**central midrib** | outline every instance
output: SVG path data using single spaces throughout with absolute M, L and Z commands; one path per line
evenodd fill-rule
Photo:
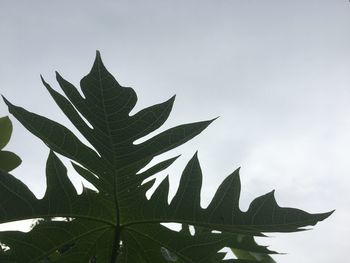
M 116 218 L 115 233 L 113 241 L 112 248 L 111 263 L 115 263 L 117 259 L 118 255 L 117 251 L 119 250 L 120 237 L 119 220 L 119 207 L 117 199 L 117 176 L 116 174 L 112 174 L 113 178 L 113 196 L 115 204 L 116 214 Z M 111 146 L 111 150 L 113 155 L 112 162 L 108 161 L 111 165 L 113 169 L 114 172 L 118 172 L 115 169 L 115 159 L 116 155 L 115 150 L 113 146 L 113 142 L 111 134 L 111 129 L 109 124 L 108 117 L 105 106 L 105 101 L 102 84 L 101 73 L 101 69 L 100 62 L 98 59 L 97 65 L 98 69 L 99 83 L 100 93 L 102 101 L 102 105 L 104 116 L 104 120 L 106 124 L 108 137 L 110 146 Z

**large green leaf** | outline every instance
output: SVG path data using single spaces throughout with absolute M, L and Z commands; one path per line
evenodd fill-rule
M 153 186 L 154 180 L 144 181 L 169 167 L 177 157 L 162 161 L 145 170 L 145 166 L 154 158 L 186 142 L 204 130 L 212 121 L 206 121 L 180 125 L 157 134 L 141 143 L 134 142 L 156 130 L 168 119 L 175 98 L 144 109 L 133 115 L 129 114 L 136 104 L 137 97 L 133 89 L 122 87 L 105 68 L 98 52 L 91 71 L 80 83 L 82 94 L 70 83 L 57 74 L 57 80 L 65 95 L 61 95 L 42 79 L 45 86 L 59 107 L 92 146 L 88 146 L 63 125 L 14 105 L 5 99 L 10 111 L 28 130 L 41 139 L 51 150 L 47 163 L 47 188 L 44 198 L 38 200 L 24 184 L 6 172 L 0 172 L 1 223 L 24 219 L 43 218 L 44 220 L 27 233 L 8 231 L 0 234 L 0 242 L 11 248 L 6 253 L 0 254 L 0 262 L 88 262 L 135 263 L 176 262 L 180 263 L 247 262 L 260 262 L 259 258 L 272 259 L 267 255 L 276 253 L 254 242 L 254 236 L 263 236 L 267 232 L 292 232 L 299 231 L 328 217 L 332 213 L 312 214 L 296 209 L 278 207 L 272 192 L 255 199 L 245 213 L 239 207 L 240 187 L 239 170 L 235 171 L 224 180 L 208 207 L 204 210 L 200 205 L 202 176 L 197 154 L 191 159 L 183 172 L 177 193 L 169 205 L 168 201 L 169 181 L 166 177 L 148 201 L 145 193 Z M 79 196 L 67 176 L 66 168 L 52 151 L 71 159 L 74 169 L 97 188 L 98 192 L 86 189 Z M 224 260 L 225 253 L 219 252 L 224 247 L 230 248 L 237 254 L 238 259 Z M 175 231 L 166 227 L 161 223 L 177 223 L 182 225 L 182 231 Z M 57 222 L 57 217 L 70 219 Z M 246 255 L 262 255 L 257 259 Z

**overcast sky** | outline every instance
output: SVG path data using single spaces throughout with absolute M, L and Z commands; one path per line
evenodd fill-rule
M 184 0 L 66 1 L 35 0 L 31 1 L 0 0 L 0 92 L 12 102 L 62 123 L 73 129 L 40 82 L 39 73 L 57 89 L 53 71 L 58 70 L 65 78 L 78 85 L 79 81 L 90 69 L 97 49 L 101 51 L 104 64 L 123 86 L 131 86 L 136 90 L 139 100 L 135 110 L 163 101 L 177 93 L 175 105 L 170 119 L 162 129 L 181 123 L 221 117 L 198 137 L 175 151 L 171 156 L 182 152 L 182 156 L 169 171 L 174 195 L 182 168 L 197 149 L 204 175 L 201 205 L 206 206 L 220 182 L 231 172 L 241 165 L 242 191 L 241 208 L 246 209 L 253 198 L 274 189 L 279 205 L 296 207 L 312 212 L 323 212 L 338 209 L 330 218 L 316 226 L 313 231 L 283 235 L 278 234 L 262 243 L 272 245 L 272 249 L 289 254 L 276 257 L 278 263 L 343 262 L 349 248 L 350 216 L 350 3 L 346 0 L 215 0 Z M 13 138 L 7 149 L 19 153 L 24 163 L 12 173 L 25 182 L 39 198 L 44 195 L 45 187 L 44 169 L 48 151 L 44 144 L 24 129 L 12 116 L 14 126 Z M 0 102 L 0 116 L 9 114 L 4 104 Z M 80 188 L 78 176 L 72 174 L 75 185 Z

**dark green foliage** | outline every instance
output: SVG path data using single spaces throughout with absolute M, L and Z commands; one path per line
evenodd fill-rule
M 183 171 L 178 191 L 172 201 L 168 204 L 169 180 L 165 178 L 148 201 L 145 194 L 153 185 L 154 179 L 143 184 L 144 180 L 167 168 L 175 161 L 176 157 L 162 161 L 142 173 L 137 173 L 155 157 L 184 143 L 203 131 L 212 121 L 205 121 L 177 126 L 161 133 L 139 144 L 133 142 L 158 129 L 168 119 L 175 98 L 144 109 L 133 115 L 129 115 L 138 100 L 133 89 L 122 87 L 106 69 L 98 52 L 92 70 L 81 82 L 82 96 L 74 86 L 57 74 L 57 80 L 65 95 L 58 93 L 43 80 L 45 86 L 57 104 L 75 126 L 94 148 L 87 147 L 67 128 L 56 122 L 13 105 L 5 99 L 10 111 L 28 130 L 41 139 L 51 149 L 46 168 L 47 188 L 44 198 L 39 201 L 25 185 L 5 171 L 1 171 L 0 182 L 0 197 L 2 204 L 0 211 L 0 223 L 24 219 L 43 218 L 29 233 L 10 231 L 0 233 L 0 242 L 10 247 L 9 251 L 0 255 L 0 262 L 46 262 L 153 263 L 169 262 L 188 263 L 241 262 L 274 262 L 268 254 L 276 253 L 255 243 L 253 236 L 261 236 L 267 232 L 292 232 L 299 231 L 328 217 L 330 213 L 312 214 L 296 209 L 278 207 L 272 192 L 254 199 L 246 213 L 239 209 L 240 187 L 239 170 L 235 171 L 224 180 L 208 207 L 204 210 L 200 205 L 200 194 L 203 177 L 196 153 Z M 70 158 L 77 172 L 97 188 L 98 192 L 85 188 L 79 196 L 68 178 L 66 169 L 54 152 Z M 232 248 L 240 259 L 223 261 L 225 254 L 218 251 L 225 247 Z M 182 223 L 182 230 L 178 232 L 169 229 L 160 223 Z M 57 217 L 68 218 L 63 221 L 51 220 Z M 262 261 L 251 255 L 261 255 Z M 189 232 L 192 226 L 195 233 Z

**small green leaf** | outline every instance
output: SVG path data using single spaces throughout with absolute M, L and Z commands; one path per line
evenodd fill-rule
M 254 262 L 267 263 L 276 263 L 276 261 L 269 255 L 265 253 L 256 252 L 244 250 L 240 249 L 236 247 L 237 248 L 231 248 L 231 249 L 235 256 L 239 259 L 246 260 L 250 260 Z M 250 237 L 238 236 L 239 240 L 244 243 L 244 239 L 248 239 L 252 246 L 258 245 L 257 244 L 254 239 L 255 238 Z
M 4 148 L 6 146 L 10 139 L 12 132 L 12 124 L 8 116 L 4 117 L 1 117 L 0 120 L 0 150 Z
M 17 167 L 21 164 L 21 159 L 14 153 L 7 151 L 0 151 L 0 169 L 2 169 L 7 172 L 11 171 Z
M 7 116 L 5 117 L 0 118 L 0 169 L 7 172 L 11 171 L 17 167 L 21 164 L 21 159 L 14 153 L 7 151 L 3 151 L 2 149 L 6 146 L 9 141 L 11 137 L 12 131 L 12 124 L 10 119 Z

